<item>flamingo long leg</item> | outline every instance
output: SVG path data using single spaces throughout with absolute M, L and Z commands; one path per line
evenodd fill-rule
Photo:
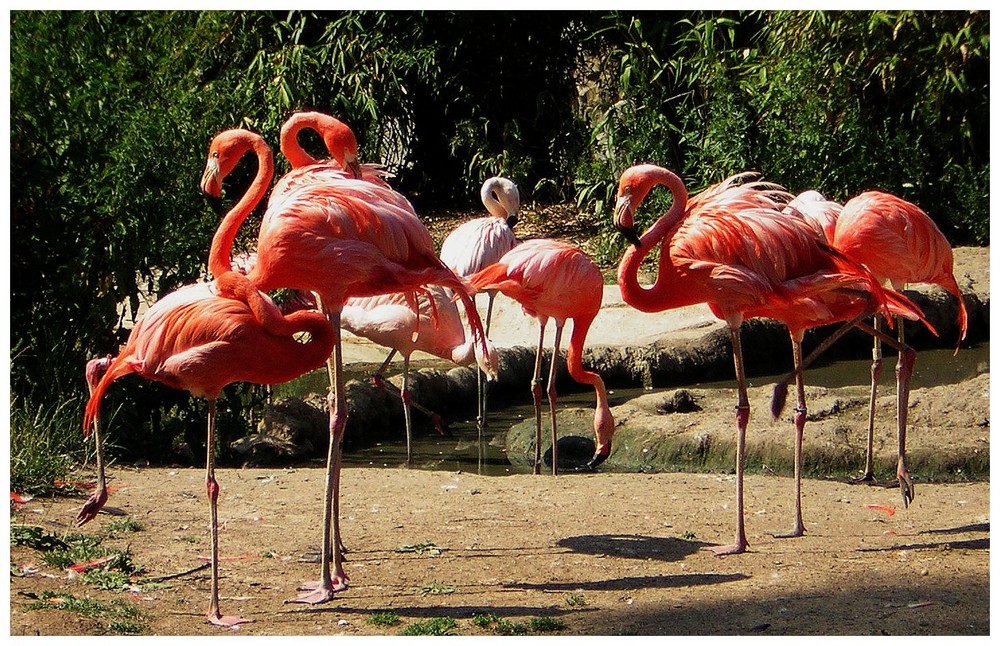
M 534 405 L 536 427 L 535 452 L 533 474 L 537 475 L 540 474 L 541 455 L 541 397 L 542 393 L 541 382 L 541 359 L 543 351 L 545 322 L 541 321 L 539 325 L 539 338 L 536 350 L 536 359 L 534 369 L 534 375 L 531 385 L 531 389 Z
M 560 345 L 563 328 L 563 323 L 557 323 L 555 330 L 555 337 L 548 378 L 547 395 L 550 410 L 551 428 L 552 475 L 557 475 L 557 442 L 558 438 L 557 431 L 557 424 L 556 405 L 557 401 L 556 384 L 556 374 L 557 364 L 560 352 Z
M 206 616 L 208 622 L 214 625 L 222 627 L 229 627 L 251 621 L 236 615 L 222 615 L 219 606 L 219 591 L 218 587 L 219 573 L 218 522 L 217 502 L 219 494 L 219 486 L 214 476 L 215 469 L 214 460 L 216 403 L 215 399 L 209 399 L 208 406 L 207 452 L 206 469 L 206 486 L 210 509 L 211 563 L 211 592 L 210 603 Z
M 94 417 L 93 425 L 91 431 L 94 435 L 95 449 L 95 458 L 98 475 L 97 484 L 95 490 L 78 513 L 75 524 L 79 527 L 95 518 L 106 502 L 108 497 L 107 492 L 105 465 L 103 455 L 103 445 L 101 435 L 101 421 L 99 411 Z M 96 384 L 88 375 L 87 381 L 90 394 L 92 394 Z M 96 373 L 93 378 L 96 379 Z
M 901 492 L 903 507 L 907 507 L 914 497 L 914 486 L 906 465 L 905 453 L 906 431 L 910 382 L 916 355 L 914 351 L 905 344 L 903 322 L 901 318 L 897 318 L 898 339 L 901 347 L 896 369 L 897 385 L 897 417 L 898 451 L 897 476 Z
M 742 353 L 739 325 L 730 325 L 729 329 L 732 342 L 736 378 L 738 386 L 738 401 L 736 409 L 737 435 L 736 468 L 737 530 L 734 544 L 709 548 L 718 556 L 744 553 L 749 545 L 745 533 L 743 485 L 744 475 L 745 441 L 746 429 L 748 424 L 750 411 Z
M 868 419 L 867 446 L 864 472 L 861 477 L 850 481 L 853 483 L 874 482 L 874 435 L 875 413 L 879 377 L 881 373 L 883 358 L 881 339 L 877 336 L 873 339 L 873 347 L 871 371 L 871 380 Z M 877 315 L 873 321 L 873 329 L 880 332 L 880 320 Z
M 479 448 L 479 473 L 482 474 L 482 466 L 485 453 L 485 439 L 487 424 L 487 386 L 484 378 L 485 376 L 481 369 L 477 369 L 477 425 Z M 488 339 L 489 335 L 494 301 L 496 294 L 495 290 L 487 290 L 488 301 L 486 317 L 484 325 L 484 331 Z
M 803 461 L 802 448 L 804 427 L 807 415 L 803 373 L 799 368 L 802 362 L 802 333 L 792 334 L 793 359 L 796 370 L 796 378 L 797 404 L 794 416 L 795 437 L 794 458 L 795 497 L 794 510 L 794 525 L 791 531 L 771 534 L 776 538 L 792 538 L 802 536 L 805 532 L 802 518 L 801 497 L 801 489 Z
M 333 357 L 328 363 L 328 371 L 332 379 L 332 387 L 327 399 L 330 410 L 330 439 L 328 451 L 323 514 L 323 534 L 321 554 L 321 576 L 319 581 L 306 583 L 299 587 L 305 593 L 285 603 L 321 604 L 331 600 L 335 592 L 347 589 L 347 575 L 343 568 L 342 545 L 339 528 L 339 481 L 341 461 L 341 446 L 347 415 L 347 409 L 343 378 L 342 336 L 340 325 L 340 305 L 333 309 L 326 309 L 335 338 Z M 331 560 L 335 567 L 331 573 Z
M 406 467 L 412 466 L 412 435 L 411 412 L 410 408 L 411 400 L 409 389 L 409 369 L 410 359 L 409 355 L 404 355 L 403 366 L 401 397 L 403 403 L 407 450 Z

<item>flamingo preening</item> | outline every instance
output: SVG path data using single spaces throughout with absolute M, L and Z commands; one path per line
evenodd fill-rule
M 789 207 L 813 226 L 822 230 L 825 240 L 846 256 L 868 268 L 876 279 L 898 291 L 910 284 L 925 283 L 938 285 L 957 299 L 959 336 L 955 353 L 967 332 L 967 313 L 963 297 L 954 276 L 952 249 L 941 231 L 926 213 L 914 204 L 888 193 L 877 191 L 867 191 L 853 198 L 842 206 L 826 199 L 816 191 L 807 191 L 791 202 Z M 909 380 L 913 367 L 913 357 L 906 351 L 899 353 L 896 369 L 897 387 L 897 428 L 898 440 L 897 475 L 904 508 L 913 500 L 914 488 L 905 460 L 905 439 Z M 882 338 L 875 335 L 872 358 L 867 444 L 864 474 L 854 482 L 874 482 L 874 464 L 873 451 L 875 406 L 878 382 L 882 366 Z M 904 325 L 897 315 L 896 326 L 899 345 L 905 345 Z M 875 315 L 873 326 L 876 331 L 880 328 L 880 317 Z
M 754 317 L 778 319 L 789 328 L 793 344 L 798 401 L 795 418 L 796 436 L 796 517 L 794 530 L 778 536 L 796 536 L 802 533 L 800 497 L 802 431 L 806 417 L 801 355 L 801 338 L 805 329 L 841 321 L 856 323 L 861 317 L 881 310 L 921 318 L 919 313 L 905 298 L 881 288 L 870 272 L 824 245 L 804 222 L 781 213 L 783 191 L 772 185 L 756 182 L 738 184 L 745 175 L 737 175 L 690 198 L 682 180 L 669 170 L 648 164 L 629 167 L 620 178 L 614 215 L 615 223 L 634 246 L 626 251 L 618 269 L 618 282 L 624 301 L 642 311 L 655 312 L 706 302 L 714 315 L 725 321 L 731 337 L 738 388 L 736 470 L 737 525 L 735 543 L 712 549 L 718 555 L 743 553 L 748 545 L 744 525 L 743 483 L 745 436 L 750 414 L 739 329 L 744 319 Z M 656 185 L 666 186 L 673 194 L 673 206 L 639 238 L 634 230 L 634 214 L 651 189 Z M 638 283 L 639 264 L 660 243 L 658 270 L 654 284 L 647 288 Z

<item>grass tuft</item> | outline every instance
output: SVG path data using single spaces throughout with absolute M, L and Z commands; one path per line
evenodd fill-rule
M 455 631 L 457 624 L 456 620 L 450 617 L 437 617 L 428 620 L 417 622 L 406 627 L 398 634 L 402 636 L 449 636 L 458 634 Z

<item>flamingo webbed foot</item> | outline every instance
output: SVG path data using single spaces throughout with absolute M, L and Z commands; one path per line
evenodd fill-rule
M 745 541 L 729 545 L 708 547 L 704 548 L 714 553 L 715 555 L 720 557 L 730 555 L 741 554 L 746 552 L 748 545 Z
M 852 478 L 847 481 L 850 484 L 860 484 L 864 483 L 869 484 L 875 484 L 877 481 L 873 473 L 869 471 L 863 475 L 857 478 Z
M 244 618 L 238 615 L 223 615 L 217 610 L 214 611 L 210 610 L 206 616 L 207 623 L 217 626 L 228 628 L 245 623 L 249 623 L 253 620 Z
M 804 528 L 800 527 L 796 528 L 786 532 L 771 532 L 770 535 L 777 539 L 794 538 L 798 538 L 803 536 L 805 532 Z
M 283 603 L 296 603 L 301 604 L 316 605 L 328 602 L 332 600 L 335 593 L 347 590 L 349 587 L 346 582 L 346 576 L 337 576 L 332 578 L 330 582 L 325 584 L 321 581 L 315 581 L 307 582 L 299 586 L 298 590 L 305 592 L 294 599 L 287 600 Z
M 108 498 L 106 489 L 102 488 L 98 488 L 91 496 L 83 506 L 76 517 L 76 525 L 79 527 L 94 519 L 104 506 Z

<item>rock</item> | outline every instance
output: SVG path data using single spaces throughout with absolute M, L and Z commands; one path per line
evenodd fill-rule
M 246 464 L 252 466 L 280 464 L 299 461 L 313 457 L 319 453 L 325 453 L 328 434 L 328 417 L 325 410 L 295 398 L 285 398 L 269 404 L 255 434 L 231 443 L 232 449 L 242 456 Z

